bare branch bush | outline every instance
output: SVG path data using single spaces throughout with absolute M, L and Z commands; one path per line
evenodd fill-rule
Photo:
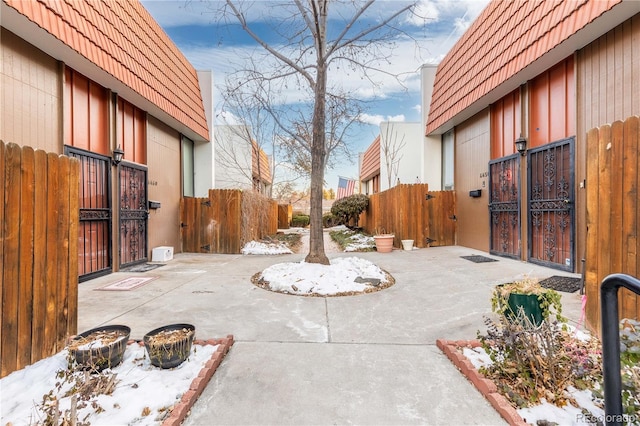
M 517 407 L 524 407 L 535 405 L 543 398 L 556 405 L 562 406 L 569 402 L 578 405 L 566 391 L 569 385 L 579 389 L 590 389 L 602 377 L 600 349 L 598 339 L 581 340 L 571 333 L 564 324 L 545 320 L 537 328 L 521 309 L 512 321 L 501 315 L 498 322 L 486 317 L 487 334 L 477 336 L 493 362 L 490 366 L 482 368 L 481 372 L 496 383 L 500 392 Z
M 265 237 L 267 233 L 269 222 L 271 218 L 271 209 L 274 201 L 256 192 L 250 191 L 242 191 L 241 212 L 242 219 L 241 234 L 241 244 L 242 248 L 247 243 L 254 240 L 259 240 Z
M 398 131 L 395 127 L 393 123 L 386 123 L 384 135 L 381 135 L 380 146 L 385 163 L 385 167 L 387 172 L 388 183 L 388 187 L 391 188 L 394 181 L 397 180 L 400 162 L 403 156 L 402 151 L 406 144 L 404 133 L 400 136 Z M 396 179 L 393 179 L 394 175 Z

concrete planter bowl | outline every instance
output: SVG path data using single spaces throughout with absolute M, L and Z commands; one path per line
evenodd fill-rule
M 88 330 L 74 337 L 70 343 L 68 349 L 72 357 L 78 365 L 83 369 L 99 372 L 107 368 L 114 368 L 122 362 L 123 357 L 131 331 L 129 327 L 122 325 L 109 325 Z
M 165 369 L 173 368 L 178 366 L 184 362 L 189 356 L 195 335 L 195 327 L 190 324 L 184 324 L 180 323 L 163 326 L 155 329 L 147 333 L 143 339 L 144 345 L 152 365 Z

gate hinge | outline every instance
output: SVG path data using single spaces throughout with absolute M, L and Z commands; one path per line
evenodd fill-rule
M 438 241 L 429 237 L 425 237 L 426 244 L 431 244 L 433 242 Z
M 211 202 L 210 200 L 206 200 L 206 201 L 201 202 L 201 205 L 208 206 L 206 207 L 211 207 Z
M 200 247 L 201 249 L 207 251 L 205 252 L 210 252 L 211 249 L 209 244 L 205 245 Z
M 426 194 L 425 198 L 426 200 L 430 200 L 436 198 L 435 196 L 430 194 Z

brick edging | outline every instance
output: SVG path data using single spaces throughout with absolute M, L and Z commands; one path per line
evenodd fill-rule
M 473 348 L 480 347 L 481 343 L 477 340 L 451 340 L 439 339 L 435 341 L 437 346 L 476 388 L 502 417 L 511 425 L 518 426 L 528 425 L 517 412 L 507 399 L 497 391 L 497 387 L 493 381 L 484 377 L 464 355 L 458 348 Z
M 195 340 L 193 344 L 200 345 L 219 345 L 215 352 L 212 354 L 211 359 L 206 362 L 196 378 L 194 378 L 188 390 L 182 396 L 180 402 L 174 405 L 168 417 L 162 421 L 162 426 L 179 426 L 185 419 L 198 398 L 202 393 L 226 354 L 234 343 L 234 339 L 233 335 L 229 335 L 225 338 L 204 340 Z

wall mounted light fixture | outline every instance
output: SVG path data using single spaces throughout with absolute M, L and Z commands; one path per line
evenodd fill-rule
M 527 139 L 521 136 L 515 140 L 515 147 L 518 153 L 523 156 L 526 152 L 527 148 Z
M 122 160 L 124 156 L 124 151 L 120 148 L 119 144 L 118 147 L 113 150 L 112 155 L 112 160 L 113 164 L 117 166 Z

